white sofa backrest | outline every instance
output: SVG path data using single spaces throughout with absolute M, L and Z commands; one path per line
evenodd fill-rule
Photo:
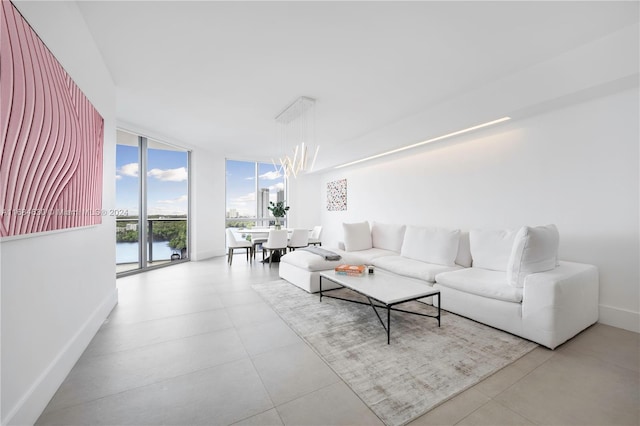
M 506 272 L 513 249 L 513 247 L 518 229 L 473 229 L 469 231 L 470 244 L 470 248 L 472 259 L 472 266 L 485 269 Z
M 358 251 L 372 248 L 372 238 L 369 224 L 366 220 L 365 222 L 353 223 L 343 223 L 343 231 L 345 251 Z
M 374 221 L 371 228 L 372 247 L 396 252 L 400 253 L 404 238 L 406 226 L 404 225 L 386 224 Z
M 401 250 L 401 255 L 408 258 L 434 264 L 454 266 L 458 252 L 460 229 L 453 230 L 434 227 L 423 227 L 407 226 L 404 239 Z
M 525 277 L 531 273 L 542 272 L 552 270 L 557 266 L 557 255 L 559 243 L 559 234 L 556 226 L 552 224 L 545 226 L 529 227 L 525 226 L 520 229 L 517 234 L 513 246 L 507 269 L 507 280 L 510 286 L 521 288 L 524 284 Z
M 557 256 L 559 241 L 559 234 L 555 225 L 531 227 L 526 226 L 518 229 L 486 230 L 476 229 L 471 230 L 469 234 L 473 267 L 497 271 L 505 271 L 507 275 L 507 282 L 514 287 L 523 287 L 525 277 L 532 273 L 548 271 L 554 269 L 557 265 Z
M 472 263 L 472 258 L 470 248 L 469 233 L 467 232 L 461 231 L 459 237 L 458 252 L 455 260 L 455 264 L 464 267 L 471 267 Z

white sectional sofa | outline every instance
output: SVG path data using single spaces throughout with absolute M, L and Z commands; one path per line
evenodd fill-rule
M 455 230 L 432 227 L 420 227 L 363 222 L 344 225 L 344 241 L 337 249 L 328 249 L 343 257 L 337 261 L 328 261 L 316 254 L 298 250 L 281 257 L 279 276 L 311 293 L 319 291 L 319 273 L 343 263 L 371 265 L 401 275 L 419 279 L 441 291 L 441 308 L 528 339 L 553 349 L 597 321 L 599 285 L 598 272 L 596 266 L 557 260 L 559 238 L 556 226 L 524 227 L 514 230 L 472 230 L 467 233 Z

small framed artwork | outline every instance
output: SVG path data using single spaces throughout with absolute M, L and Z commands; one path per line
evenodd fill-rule
M 327 211 L 343 211 L 347 210 L 347 179 L 342 179 L 327 183 Z

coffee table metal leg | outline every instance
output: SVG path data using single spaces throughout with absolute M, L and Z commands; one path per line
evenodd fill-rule
M 387 322 L 386 326 L 376 308 L 376 306 L 371 299 L 372 298 L 367 297 L 369 303 L 379 320 L 382 326 L 385 330 L 387 332 L 388 340 L 388 345 L 390 341 L 390 317 L 391 305 L 377 306 L 382 308 L 385 307 L 387 308 Z
M 390 315 L 391 309 L 390 305 L 387 305 L 387 328 L 388 342 L 388 346 L 390 343 Z
M 378 305 L 374 304 L 372 298 L 365 293 L 353 290 L 367 298 L 368 302 L 358 301 L 330 295 L 324 297 L 327 297 L 365 305 L 369 304 L 373 310 L 387 334 L 387 344 L 390 345 L 390 334 L 391 314 L 391 310 L 395 310 L 400 312 L 417 315 L 434 318 L 438 319 L 438 327 L 441 327 L 441 292 L 436 292 L 432 293 L 431 296 L 435 295 L 438 297 L 437 302 L 438 313 L 437 316 L 415 312 L 408 311 L 391 307 L 397 304 L 419 299 L 426 296 L 420 296 L 414 299 L 409 299 L 393 304 L 387 304 L 379 300 L 375 299 L 379 304 Z M 387 323 L 385 323 L 377 309 L 377 307 L 387 309 Z M 324 276 L 320 275 L 319 278 L 319 300 L 322 301 L 323 294 L 322 285 Z M 329 277 L 328 280 L 334 282 Z M 346 286 L 336 282 L 344 287 Z

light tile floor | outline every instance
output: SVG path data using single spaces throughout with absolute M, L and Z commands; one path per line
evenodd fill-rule
M 86 424 L 187 425 L 380 425 L 380 421 L 350 389 L 279 317 L 250 287 L 254 283 L 277 279 L 278 268 L 238 261 L 229 268 L 224 257 L 206 261 L 185 263 L 117 280 L 119 303 L 61 386 L 36 424 L 82 425 Z M 640 421 L 640 340 L 638 334 L 598 324 L 553 351 L 539 347 L 516 362 L 415 420 L 411 425 L 638 425 Z

